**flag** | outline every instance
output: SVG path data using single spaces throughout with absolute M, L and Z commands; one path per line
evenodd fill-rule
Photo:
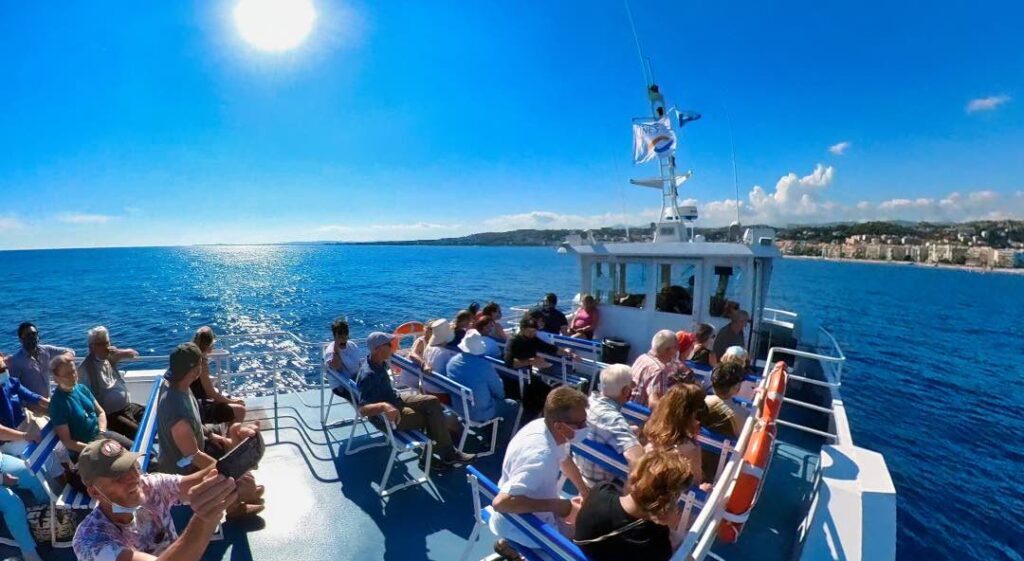
M 636 164 L 648 162 L 656 157 L 665 157 L 672 154 L 676 145 L 676 137 L 668 115 L 660 119 L 651 121 L 635 121 L 633 125 L 634 141 L 634 160 Z
M 678 111 L 677 109 L 678 123 L 681 128 L 687 123 L 693 121 L 699 120 L 703 116 L 699 113 L 691 111 Z

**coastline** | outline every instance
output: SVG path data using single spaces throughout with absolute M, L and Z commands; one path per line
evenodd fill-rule
M 937 269 L 958 270 L 975 273 L 991 273 L 1017 275 L 1024 275 L 1024 268 L 988 268 L 963 265 L 923 263 L 903 261 L 896 261 L 865 259 L 855 259 L 839 258 L 799 255 L 784 255 L 782 259 L 794 259 L 835 262 L 844 263 L 862 263 L 867 264 L 896 266 L 915 267 L 927 269 Z

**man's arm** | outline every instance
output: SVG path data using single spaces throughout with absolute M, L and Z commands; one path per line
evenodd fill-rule
M 215 473 L 207 472 L 202 480 L 190 488 L 188 500 L 194 513 L 182 534 L 158 557 L 129 549 L 123 549 L 117 557 L 117 561 L 198 561 L 202 556 L 226 508 L 237 500 L 237 492 L 234 480 Z
M 185 419 L 179 419 L 171 426 L 171 435 L 175 445 L 184 457 L 192 456 L 192 465 L 201 470 L 215 464 L 216 460 L 201 450 L 189 424 Z
M 86 444 L 73 439 L 70 433 L 69 425 L 65 424 L 55 425 L 55 432 L 66 449 L 73 452 L 80 452 L 85 449 Z
M 116 366 L 120 362 L 127 359 L 137 358 L 139 354 L 135 349 L 120 349 L 114 348 L 108 358 L 112 364 Z
M 590 488 L 585 482 L 578 468 L 570 456 L 562 461 L 561 465 L 563 472 L 584 498 L 589 494 Z
M 7 441 L 28 441 L 28 433 L 26 432 L 0 425 L 0 440 Z
M 572 509 L 572 504 L 570 500 L 557 498 L 551 499 L 535 499 L 522 495 L 511 495 L 500 491 L 491 504 L 493 509 L 498 512 L 512 514 L 519 514 L 541 512 L 550 512 L 561 518 L 568 516 Z
M 385 402 L 379 402 L 362 405 L 360 408 L 360 412 L 363 416 L 370 417 L 383 414 L 386 417 L 393 423 L 397 424 L 400 418 L 401 414 L 399 410 L 389 403 Z

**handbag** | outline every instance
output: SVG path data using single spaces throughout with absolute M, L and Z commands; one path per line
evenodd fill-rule
M 33 537 L 37 543 L 46 543 L 51 541 L 51 526 L 50 505 L 43 504 L 26 508 L 28 524 Z M 53 521 L 55 528 L 56 542 L 68 542 L 73 539 L 77 526 L 71 509 L 64 507 L 54 507 Z

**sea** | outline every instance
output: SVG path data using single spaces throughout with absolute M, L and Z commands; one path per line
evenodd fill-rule
M 1024 276 L 911 266 L 783 260 L 775 268 L 768 305 L 817 317 L 834 335 L 850 360 L 844 371 L 843 393 L 856 444 L 883 453 L 898 490 L 898 560 L 1024 559 L 1024 290 Z M 404 321 L 452 316 L 473 301 L 519 305 L 536 303 L 546 292 L 555 292 L 567 303 L 578 289 L 577 261 L 550 248 L 309 245 L 219 246 L 22 251 L 0 252 L 0 352 L 17 351 L 16 326 L 24 320 L 36 323 L 43 342 L 85 349 L 87 328 L 107 325 L 115 345 L 134 348 L 147 355 L 164 355 L 206 323 L 222 334 L 288 330 L 309 341 L 328 340 L 331 320 L 344 315 L 358 337 L 376 329 L 390 330 Z

